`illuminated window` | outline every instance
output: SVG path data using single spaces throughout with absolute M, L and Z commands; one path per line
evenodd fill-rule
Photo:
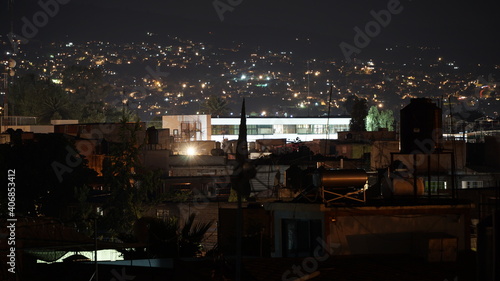
M 483 181 L 462 181 L 462 188 L 466 189 L 467 188 L 482 188 L 483 186 Z
M 160 219 L 164 221 L 166 221 L 169 216 L 169 210 L 165 209 L 157 209 L 156 215 L 158 219 Z
M 273 126 L 271 125 L 257 125 L 257 130 L 259 135 L 269 135 L 273 134 Z
M 446 182 L 444 181 L 431 181 L 430 184 L 431 193 L 437 193 L 446 190 Z M 427 181 L 425 181 L 425 192 L 428 193 L 429 189 L 429 182 Z
M 296 129 L 296 125 L 283 125 L 283 132 L 286 134 L 295 134 L 297 130 Z
M 309 134 L 311 133 L 310 126 L 309 124 L 299 124 L 299 126 L 298 124 L 296 128 L 297 130 L 296 134 Z
M 325 130 L 326 126 L 324 125 L 312 125 L 313 127 L 313 134 L 322 134 L 326 133 Z
M 212 125 L 212 135 L 238 135 L 239 133 L 239 126 L 237 125 Z

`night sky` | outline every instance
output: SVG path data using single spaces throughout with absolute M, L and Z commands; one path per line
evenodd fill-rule
M 362 29 L 373 19 L 369 12 L 385 9 L 390 1 L 346 1 L 265 1 L 261 0 L 245 1 L 232 0 L 236 5 L 233 10 L 223 13 L 224 19 L 222 23 L 213 5 L 213 0 L 170 1 L 146 0 L 142 1 L 120 0 L 59 0 L 68 4 L 59 4 L 59 11 L 36 34 L 29 42 L 33 43 L 55 40 L 76 40 L 136 41 L 143 39 L 146 31 L 179 36 L 200 41 L 206 40 L 221 44 L 229 44 L 234 41 L 239 41 L 272 48 L 283 48 L 298 49 L 313 56 L 340 56 L 339 44 L 344 41 L 352 45 L 355 33 L 353 28 L 357 26 Z M 380 49 L 396 44 L 406 44 L 446 47 L 452 55 L 462 59 L 483 61 L 498 60 L 499 56 L 495 55 L 498 43 L 498 14 L 491 1 L 480 0 L 464 5 L 462 1 L 414 1 L 402 0 L 400 4 L 403 8 L 402 12 L 392 17 L 387 27 L 383 27 L 379 33 L 363 51 L 375 57 Z M 34 14 L 42 9 L 36 0 L 14 0 L 14 32 L 22 35 L 23 17 L 32 20 Z M 3 0 L 1 9 L 2 27 L 0 34 L 5 35 L 9 30 L 7 6 L 7 0 Z M 222 3 L 228 3 L 227 0 L 218 0 Z

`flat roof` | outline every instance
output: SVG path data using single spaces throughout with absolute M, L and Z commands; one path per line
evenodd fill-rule
M 345 125 L 349 125 L 351 118 L 349 117 L 313 117 L 297 118 L 265 117 L 258 117 L 256 118 L 247 118 L 246 121 L 247 125 L 261 125 L 265 124 L 280 125 L 291 125 L 312 124 L 325 125 L 328 123 L 331 125 L 336 125 L 340 124 Z M 211 118 L 211 125 L 240 125 L 240 117 L 233 117 L 231 118 Z

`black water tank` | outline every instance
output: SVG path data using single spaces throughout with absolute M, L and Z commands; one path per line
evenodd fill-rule
M 147 134 L 148 145 L 149 144 L 155 144 L 155 145 L 159 143 L 158 136 L 158 130 L 153 126 L 151 127 L 150 127 L 146 130 Z
M 418 98 L 410 100 L 412 102 L 400 111 L 401 131 L 401 153 L 410 154 L 431 153 L 441 148 L 442 140 L 442 110 L 434 104 L 431 99 L 425 98 Z

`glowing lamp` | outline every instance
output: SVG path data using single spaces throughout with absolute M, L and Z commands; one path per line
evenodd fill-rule
M 193 147 L 188 147 L 186 151 L 186 152 L 188 156 L 192 156 L 196 155 L 196 149 Z

